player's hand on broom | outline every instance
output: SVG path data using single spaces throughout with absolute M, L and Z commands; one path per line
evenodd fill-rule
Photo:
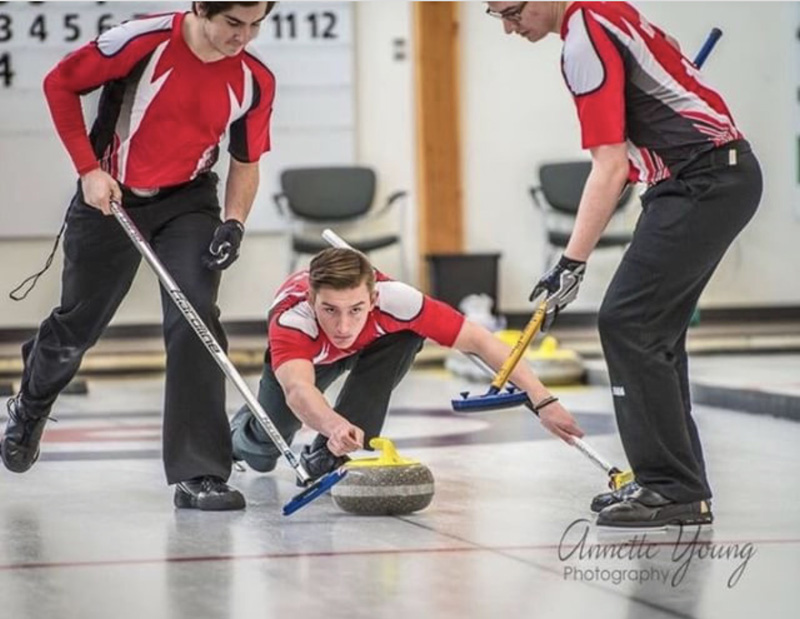
M 547 307 L 544 320 L 541 329 L 544 332 L 548 330 L 555 320 L 559 312 L 575 299 L 586 268 L 586 262 L 574 260 L 562 255 L 558 263 L 539 279 L 529 298 L 532 302 L 546 292 Z
M 573 416 L 556 400 L 540 409 L 538 414 L 542 425 L 550 432 L 563 440 L 569 444 L 572 444 L 572 437 L 582 438 L 584 433 Z
M 96 168 L 81 176 L 81 186 L 83 197 L 83 201 L 88 205 L 101 211 L 106 215 L 111 215 L 111 209 L 110 205 L 111 201 L 121 202 L 122 194 L 120 187 L 116 180 L 106 172 L 100 168 Z
M 341 420 L 329 431 L 327 447 L 336 456 L 341 456 L 351 452 L 363 449 L 364 439 L 364 433 L 362 429 L 352 424 L 342 417 Z

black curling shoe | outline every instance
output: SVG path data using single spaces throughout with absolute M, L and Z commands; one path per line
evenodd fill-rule
M 244 497 L 239 491 L 229 486 L 221 478 L 210 476 L 204 476 L 176 484 L 174 499 L 174 503 L 177 508 L 188 508 L 206 511 L 216 511 L 239 510 L 244 509 L 246 504 Z
M 713 515 L 708 501 L 704 500 L 687 503 L 678 503 L 670 500 L 656 492 L 640 486 L 636 492 L 621 502 L 606 507 L 598 514 L 597 525 L 607 527 L 620 527 L 637 528 L 660 527 L 671 525 L 687 526 L 692 525 L 707 525 L 713 523 Z
M 31 410 L 24 403 L 20 394 L 7 401 L 8 420 L 0 446 L 0 453 L 4 464 L 8 470 L 17 473 L 22 473 L 30 469 L 37 460 L 40 453 L 40 443 L 44 428 L 48 419 L 49 410 L 38 414 Z

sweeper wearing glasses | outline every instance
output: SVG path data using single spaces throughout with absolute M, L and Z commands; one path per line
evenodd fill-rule
M 549 296 L 548 326 L 577 294 L 589 257 L 614 210 L 626 182 L 644 183 L 643 208 L 631 243 L 607 291 L 599 313 L 599 330 L 610 376 L 619 432 L 636 480 L 619 491 L 596 497 L 592 507 L 599 510 L 598 525 L 624 527 L 712 523 L 711 492 L 699 435 L 691 412 L 685 335 L 696 303 L 726 250 L 755 213 L 761 197 L 762 181 L 758 162 L 720 94 L 704 81 L 695 63 L 683 56 L 676 42 L 625 2 L 489 2 L 487 13 L 501 21 L 506 34 L 516 34 L 533 43 L 552 33 L 562 38 L 562 75 L 573 97 L 580 122 L 582 147 L 591 153 L 592 165 L 569 242 L 560 261 L 542 276 L 531 297 Z

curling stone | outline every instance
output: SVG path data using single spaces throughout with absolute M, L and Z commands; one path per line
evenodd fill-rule
M 347 475 L 331 489 L 333 500 L 343 511 L 363 515 L 402 515 L 422 510 L 430 504 L 434 493 L 434 479 L 430 470 L 418 461 L 401 457 L 390 440 L 378 436 L 370 441 L 370 447 L 382 450 L 378 458 L 366 458 L 350 460 L 346 465 Z
M 584 379 L 586 371 L 583 360 L 579 354 L 573 350 L 560 348 L 558 341 L 555 337 L 547 334 L 543 339 L 538 349 L 527 350 L 524 357 L 542 382 L 547 385 L 562 385 L 582 383 Z M 511 346 L 515 345 L 519 338 L 521 332 L 508 330 L 495 333 L 500 339 Z

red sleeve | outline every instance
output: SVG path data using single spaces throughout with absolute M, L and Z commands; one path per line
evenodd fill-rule
M 277 370 L 282 364 L 290 360 L 301 359 L 313 362 L 316 348 L 314 341 L 307 335 L 294 329 L 281 326 L 277 323 L 277 317 L 271 320 L 268 329 L 268 336 L 270 360 L 273 371 Z
M 564 78 L 574 97 L 582 132 L 582 148 L 587 149 L 602 145 L 623 143 L 626 139 L 625 116 L 625 74 L 623 60 L 608 34 L 586 8 L 575 12 L 569 19 L 568 30 L 562 58 Z
M 465 320 L 465 316 L 445 303 L 425 295 L 421 314 L 414 322 L 413 330 L 420 335 L 432 339 L 443 346 L 452 347 L 460 332 Z
M 252 72 L 252 78 L 254 82 L 254 101 L 250 109 L 240 118 L 231 124 L 230 133 L 229 154 L 240 162 L 257 162 L 262 154 L 270 150 L 270 124 L 275 93 L 275 81 L 274 76 L 269 69 L 254 56 L 247 54 L 247 65 Z
M 388 332 L 394 332 L 402 330 L 410 330 L 424 337 L 429 338 L 446 347 L 452 347 L 460 331 L 465 317 L 447 304 L 425 295 L 413 287 L 402 282 L 387 280 L 382 274 L 378 274 L 378 306 L 381 326 Z
M 141 59 L 154 49 L 157 44 L 169 36 L 170 31 L 161 29 L 141 34 L 137 30 L 145 20 L 136 20 L 110 30 L 67 56 L 55 66 L 45 78 L 43 85 L 46 99 L 57 131 L 80 175 L 100 167 L 88 137 L 81 106 L 80 97 L 110 81 L 127 75 Z M 160 16 L 163 24 L 171 20 L 171 16 Z

